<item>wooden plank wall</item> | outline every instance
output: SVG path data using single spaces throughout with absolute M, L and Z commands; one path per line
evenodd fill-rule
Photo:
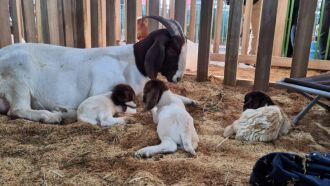
M 266 91 L 268 88 L 271 64 L 273 44 L 274 38 L 276 19 L 276 14 L 277 10 L 278 0 L 267 1 L 267 0 L 263 2 L 262 14 L 260 26 L 260 31 L 258 48 L 255 76 L 254 83 L 255 81 L 254 89 L 259 90 Z
M 209 61 L 210 45 L 211 31 L 212 19 L 212 15 L 213 1 L 209 0 L 205 1 L 201 1 L 201 13 L 200 22 L 201 23 L 200 28 L 200 35 L 199 39 L 200 39 L 198 47 L 197 77 L 197 81 L 206 81 L 208 77 L 208 67 Z
M 191 41 L 195 41 L 195 33 L 196 17 L 196 0 L 191 0 L 190 12 L 190 16 L 189 31 L 188 37 Z
M 72 47 L 84 48 L 95 47 L 104 47 L 108 45 L 115 45 L 119 43 L 121 33 L 120 24 L 120 0 L 23 0 L 1 0 L 0 3 L 1 10 L 0 21 L 1 26 L 0 31 L 1 35 L 0 40 L 1 43 L 0 48 L 7 45 L 20 42 L 47 43 Z M 129 25 L 135 26 L 135 20 Z M 9 21 L 11 17 L 12 22 L 11 27 Z M 140 8 L 139 12 L 142 13 Z
M 219 48 L 221 36 L 222 17 L 223 7 L 223 0 L 217 0 L 216 19 L 215 17 L 215 28 L 213 48 L 213 53 L 217 53 L 219 52 Z
M 243 4 L 243 0 L 236 0 L 234 1 L 230 1 L 229 21 L 228 30 L 227 42 L 226 49 L 225 70 L 224 73 L 224 84 L 226 85 L 235 86 L 236 84 L 237 63 L 239 51 L 240 28 L 241 24 L 242 8 Z
M 242 54 L 246 54 L 248 53 L 248 49 L 250 36 L 250 31 L 251 19 L 253 4 L 253 0 L 246 0 L 246 3 L 244 7 L 244 17 L 243 26 L 242 41 L 242 45 L 241 52 Z
M 313 26 L 315 17 L 315 12 L 317 4 L 317 0 L 301 0 L 299 6 L 297 28 L 294 47 L 293 51 L 292 66 L 290 77 L 306 77 L 308 65 L 310 49 L 313 30 Z

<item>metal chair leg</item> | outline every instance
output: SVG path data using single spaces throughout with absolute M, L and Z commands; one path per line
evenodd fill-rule
M 321 97 L 322 96 L 317 96 L 317 97 L 313 99 L 313 101 L 306 106 L 306 108 L 301 111 L 293 120 L 293 124 L 296 125 L 303 116 L 316 104 L 318 103 L 318 101 Z

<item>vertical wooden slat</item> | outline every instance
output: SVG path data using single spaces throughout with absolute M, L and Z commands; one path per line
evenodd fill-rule
M 162 15 L 163 17 L 167 17 L 167 12 L 166 7 L 167 9 L 166 4 L 166 0 L 162 0 Z
M 291 72 L 290 77 L 306 77 L 308 65 L 309 57 L 311 42 L 313 31 L 313 26 L 315 17 L 315 13 L 317 2 L 316 0 L 301 0 L 299 6 L 298 18 L 296 35 L 295 40 L 293 51 L 293 55 Z
M 248 52 L 249 43 L 250 35 L 250 31 L 251 19 L 253 4 L 253 0 L 246 0 L 246 2 L 244 14 L 243 28 L 242 39 L 242 46 L 241 53 L 243 54 L 247 54 Z
M 91 13 L 90 0 L 84 0 L 83 3 L 83 11 L 84 25 L 85 33 L 84 31 L 85 44 L 85 48 L 91 48 Z
M 58 9 L 59 31 L 60 45 L 65 46 L 65 40 L 64 23 L 64 18 L 63 5 L 62 0 L 56 0 L 57 2 Z
M 136 5 L 136 15 L 137 17 L 141 17 L 142 15 L 142 0 L 137 0 Z
M 121 39 L 121 25 L 120 10 L 120 0 L 115 0 L 115 5 L 116 9 L 115 14 L 116 22 L 115 26 L 116 24 L 116 41 L 118 45 L 119 43 L 119 42 Z
M 196 18 L 196 0 L 191 0 L 190 13 L 190 19 L 189 28 L 189 32 L 188 36 L 191 41 L 195 41 L 195 34 Z
M 170 4 L 169 15 L 170 13 L 169 17 L 172 19 L 174 19 L 175 15 L 175 0 L 170 0 Z
M 186 16 L 186 0 L 176 0 L 175 3 L 175 12 L 174 19 L 178 21 L 180 24 L 184 32 L 185 32 L 186 28 L 186 24 L 184 23 L 186 23 L 185 18 L 186 20 L 185 14 Z M 211 11 L 212 13 L 212 8 Z
M 149 15 L 157 15 L 158 17 L 159 13 L 159 1 L 157 0 L 150 0 L 149 3 Z M 149 33 L 159 28 L 159 24 L 158 21 L 157 21 L 150 19 L 148 20 L 149 32 Z
M 278 2 L 277 16 L 276 20 L 275 33 L 274 39 L 273 54 L 271 55 L 276 56 L 281 56 L 282 49 L 282 45 L 284 41 L 285 30 L 286 18 L 287 13 L 289 4 L 289 0 L 282 0 Z
M 106 45 L 105 18 L 105 0 L 92 0 L 91 2 L 90 0 L 91 12 L 91 35 L 92 47 L 103 47 Z
M 47 0 L 47 4 L 48 18 L 49 29 L 50 43 L 53 44 L 60 45 L 60 37 L 59 32 L 60 34 L 59 23 L 58 6 L 57 1 L 55 0 Z
M 222 18 L 222 12 L 223 4 L 223 0 L 218 0 L 217 3 L 216 17 L 215 22 L 215 28 L 213 49 L 213 53 L 219 53 L 220 38 L 221 34 Z
M 74 47 L 74 33 L 73 22 L 74 24 L 73 18 L 75 15 L 75 11 L 73 7 L 73 0 L 63 0 L 63 10 L 64 22 L 65 38 L 66 46 L 70 47 Z
M 136 3 L 138 2 L 134 1 L 127 1 L 127 7 L 126 5 L 127 11 L 127 43 L 135 43 L 136 41 Z
M 35 16 L 34 11 L 33 0 L 22 0 L 23 17 L 24 27 L 24 34 L 26 42 L 37 42 L 36 28 L 35 21 Z
M 201 1 L 201 7 L 200 28 L 200 33 L 198 49 L 198 54 L 197 81 L 206 81 L 208 77 L 208 66 L 209 60 L 210 44 L 211 28 L 212 22 L 212 18 L 213 0 L 203 0 L 205 1 Z
M 270 72 L 272 56 L 272 53 L 274 37 L 275 29 L 278 0 L 267 1 L 267 0 L 263 2 L 262 14 L 260 26 L 259 42 L 258 47 L 258 51 L 257 55 L 256 64 L 254 84 L 254 89 L 259 90 L 266 91 L 268 88 Z
M 12 20 L 13 34 L 14 38 L 14 42 L 17 43 L 22 42 L 23 35 L 22 24 L 22 18 L 21 5 L 21 1 L 19 0 L 9 0 L 10 4 L 11 2 Z
M 118 34 L 116 30 L 121 26 L 116 24 L 118 24 L 116 20 L 116 11 L 118 11 L 118 6 L 116 6 L 116 1 L 118 0 L 107 0 L 107 6 L 106 4 L 107 9 L 106 14 L 107 12 L 106 21 L 107 21 L 106 28 L 107 26 L 106 33 L 107 45 L 114 46 L 112 45 L 116 45 L 116 34 Z
M 229 19 L 228 24 L 228 31 L 226 47 L 225 63 L 224 80 L 224 84 L 226 85 L 235 86 L 236 84 L 236 77 L 239 48 L 240 29 L 241 23 L 242 12 L 243 0 L 237 0 L 233 1 L 230 1 Z
M 35 3 L 36 14 L 37 30 L 37 39 L 39 43 L 44 43 L 44 35 L 43 24 L 43 20 L 44 18 L 42 14 L 42 10 L 41 6 L 42 0 L 36 0 Z
M 5 46 L 11 44 L 11 34 L 9 16 L 10 18 L 9 7 L 9 1 L 7 0 L 1 0 L 0 3 L 0 40 L 0 48 Z

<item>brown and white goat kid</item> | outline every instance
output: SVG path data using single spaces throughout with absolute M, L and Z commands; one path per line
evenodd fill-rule
M 243 112 L 238 120 L 234 121 L 231 125 L 227 126 L 224 131 L 224 136 L 227 137 L 231 136 L 235 134 L 235 138 L 240 140 L 255 141 L 264 141 L 262 142 L 272 141 L 278 138 L 278 136 L 284 135 L 288 133 L 292 126 L 290 121 L 288 117 L 282 110 L 279 106 L 275 105 L 269 96 L 262 92 L 258 91 L 254 91 L 247 94 L 244 101 Z
M 79 106 L 77 112 L 78 116 L 78 120 L 84 122 L 89 123 L 94 125 L 99 124 L 102 126 L 111 126 L 115 124 L 124 124 L 128 122 L 130 118 L 123 116 L 125 117 L 119 117 L 117 118 L 113 117 L 115 114 L 125 112 L 123 113 L 135 114 L 136 112 L 135 94 L 133 89 L 128 85 L 124 84 L 120 84 L 115 86 L 112 92 L 107 92 L 107 93 L 90 97 L 82 102 Z
M 155 105 L 157 110 L 152 110 L 154 123 L 158 123 L 157 128 L 158 137 L 160 138 L 161 142 L 159 145 L 145 147 L 139 150 L 135 154 L 135 156 L 140 157 L 150 157 L 155 154 L 162 153 L 171 153 L 176 151 L 178 146 L 183 148 L 186 151 L 193 155 L 197 155 L 195 151 L 198 145 L 199 138 L 196 131 L 194 127 L 193 119 L 190 115 L 186 110 L 183 101 L 174 96 L 165 84 L 165 83 L 159 80 L 151 80 L 146 83 L 144 89 L 143 102 L 145 111 L 150 111 L 148 110 L 154 109 Z

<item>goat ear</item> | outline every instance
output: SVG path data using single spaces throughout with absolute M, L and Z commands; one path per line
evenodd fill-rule
M 157 40 L 155 40 L 153 44 L 146 53 L 145 60 L 144 64 L 146 73 L 148 76 L 148 77 L 152 79 L 156 79 L 158 72 L 160 71 L 164 61 L 165 57 L 165 47 L 164 42 L 161 42 Z
M 161 91 L 156 89 L 154 89 L 150 91 L 143 95 L 144 109 L 144 111 L 148 111 L 155 107 L 158 103 L 160 99 L 161 93 Z

